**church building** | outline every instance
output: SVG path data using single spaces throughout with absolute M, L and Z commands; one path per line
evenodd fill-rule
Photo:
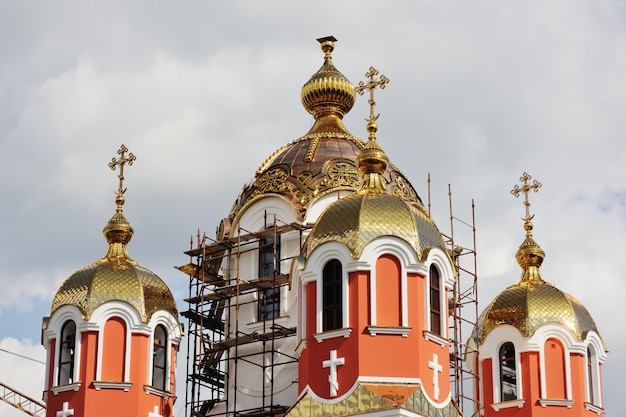
M 603 416 L 602 369 L 608 351 L 591 315 L 576 299 L 544 280 L 539 270 L 546 254 L 533 239 L 528 194 L 541 186 L 525 172 L 512 194 L 525 196 L 525 239 L 515 255 L 522 270 L 521 279 L 500 293 L 474 321 L 452 319 L 461 304 L 458 293 L 460 248 L 440 231 L 413 185 L 382 150 L 395 139 L 379 131 L 375 92 L 384 89 L 390 80 L 372 66 L 356 87 L 333 65 L 334 37 L 319 38 L 323 55 L 322 65 L 301 88 L 301 102 L 314 121 L 308 132 L 269 154 L 241 191 L 213 237 L 197 235 L 197 244 L 185 252 L 191 261 L 177 268 L 188 276 L 190 296 L 185 300 L 187 373 L 176 380 L 176 359 L 183 334 L 175 299 L 162 279 L 130 258 L 127 248 L 134 231 L 124 216 L 124 168 L 133 164 L 135 157 L 123 144 L 108 166 L 119 171 L 115 213 L 103 230 L 109 248 L 104 257 L 70 275 L 56 292 L 48 318 L 44 318 L 42 340 L 47 352 L 45 395 L 48 417 L 94 417 L 105 416 L 174 417 L 174 402 L 189 417 L 328 417 L 351 416 L 392 417 L 498 417 Z M 342 121 L 360 95 L 367 94 L 370 112 L 363 126 L 367 141 L 350 133 Z M 460 322 L 472 336 L 458 341 Z

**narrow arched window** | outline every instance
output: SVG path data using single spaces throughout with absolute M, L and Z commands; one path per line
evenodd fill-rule
M 322 318 L 322 330 L 325 331 L 343 328 L 342 316 L 343 312 L 342 305 L 342 265 L 340 261 L 333 259 L 328 262 L 324 267 L 323 272 Z
M 587 362 L 586 366 L 587 376 L 587 401 L 591 404 L 598 406 L 600 406 L 599 383 L 598 378 L 597 359 L 594 348 L 588 347 L 586 356 Z
M 430 326 L 431 332 L 438 335 L 442 335 L 441 320 L 441 297 L 440 274 L 438 269 L 435 265 L 431 265 L 429 270 L 430 280 L 430 300 Z
M 157 325 L 154 332 L 153 351 L 152 386 L 161 390 L 166 391 L 167 361 L 167 333 L 163 325 Z
M 499 350 L 500 372 L 500 383 L 501 401 L 517 400 L 517 380 L 516 367 L 515 348 L 512 342 L 507 342 L 502 345 Z
M 273 236 L 265 238 L 259 240 L 259 279 L 267 279 L 273 277 L 280 272 L 280 236 L 277 236 L 275 240 Z M 266 320 L 278 317 L 280 316 L 280 288 L 276 286 L 259 291 L 258 316 L 258 320 Z
M 60 337 L 59 350 L 58 381 L 58 385 L 70 384 L 74 382 L 73 379 L 75 361 L 76 325 L 74 321 L 69 320 L 63 324 Z

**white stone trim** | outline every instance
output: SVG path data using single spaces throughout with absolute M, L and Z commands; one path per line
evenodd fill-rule
M 601 407 L 585 402 L 585 408 L 587 411 L 591 411 L 596 413 L 597 415 L 601 415 L 604 411 L 605 410 Z
M 567 400 L 563 399 L 553 399 L 539 398 L 538 401 L 540 405 L 544 408 L 548 406 L 563 406 L 568 408 L 572 408 L 574 401 L 570 399 Z
M 430 313 L 431 313 L 430 292 L 430 268 L 432 264 L 437 268 L 440 276 L 440 289 L 439 300 L 441 308 L 440 315 L 440 320 L 441 338 L 448 339 L 448 327 L 447 323 L 448 313 L 448 301 L 447 294 L 453 287 L 456 279 L 456 275 L 447 253 L 441 249 L 434 247 L 429 250 L 427 258 L 424 264 L 425 269 L 424 276 L 424 283 L 425 309 L 424 313 L 425 323 L 425 327 L 428 331 L 432 331 L 432 327 Z
M 59 357 L 61 350 L 61 342 L 60 337 L 62 330 L 64 324 L 72 319 L 76 327 L 75 334 L 75 342 L 74 363 L 72 381 L 78 381 L 80 374 L 82 335 L 82 328 L 83 319 L 81 311 L 75 305 L 65 305 L 56 310 L 49 320 L 47 329 L 44 333 L 43 338 L 44 345 L 48 348 L 51 340 L 54 340 L 55 346 L 54 353 L 54 358 L 51 357 L 53 369 L 53 379 L 50 386 L 58 386 L 59 372 Z
M 491 359 L 491 367 L 493 386 L 493 398 L 495 404 L 513 402 L 511 401 L 501 401 L 500 382 L 500 369 L 499 352 L 500 348 L 504 343 L 511 342 L 515 348 L 517 395 L 518 400 L 523 399 L 523 372 L 520 372 L 521 368 L 521 352 L 526 352 L 530 351 L 527 341 L 515 327 L 508 325 L 503 325 L 498 327 L 488 334 L 485 340 L 479 349 L 479 369 L 481 363 L 486 359 Z
M 93 381 L 92 384 L 96 390 L 107 389 L 114 389 L 123 390 L 126 392 L 128 392 L 133 384 L 132 382 L 117 382 L 97 381 Z
M 449 340 L 448 339 L 436 334 L 429 331 L 423 331 L 423 335 L 425 339 L 425 340 L 434 342 L 438 344 L 443 348 L 447 346 L 449 342 Z
M 348 250 L 344 245 L 337 242 L 331 241 L 318 246 L 313 252 L 307 261 L 302 278 L 303 286 L 314 281 L 316 284 L 316 306 L 315 329 L 313 329 L 316 334 L 323 333 L 323 269 L 328 262 L 335 259 L 342 263 L 342 324 L 344 328 L 348 326 L 350 321 L 349 312 L 349 274 L 345 267 L 352 259 Z M 306 304 L 303 300 L 303 312 L 306 316 Z
M 376 336 L 377 334 L 384 335 L 400 335 L 406 338 L 413 328 L 404 326 L 400 327 L 386 326 L 374 326 L 370 325 L 365 328 L 369 331 L 371 336 Z
M 170 392 L 161 390 L 154 387 L 150 385 L 144 385 L 144 391 L 148 394 L 154 395 L 164 398 L 162 399 L 168 400 L 172 395 Z
M 81 386 L 82 382 L 78 382 L 76 383 L 50 387 L 52 388 L 49 389 L 55 394 L 53 395 L 57 395 L 61 392 L 74 391 L 79 391 L 79 390 Z
M 317 333 L 313 335 L 316 340 L 319 343 L 325 340 L 333 338 L 337 338 L 341 337 L 348 338 L 352 332 L 352 328 L 342 328 L 340 329 L 336 329 L 328 331 Z
M 513 400 L 495 403 L 490 405 L 495 411 L 499 411 L 502 409 L 511 408 L 518 407 L 516 408 L 521 408 L 525 405 L 525 400 L 523 399 L 516 399 L 518 400 Z

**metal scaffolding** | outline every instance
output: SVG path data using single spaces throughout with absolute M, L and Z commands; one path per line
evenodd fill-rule
M 476 352 L 476 347 L 469 346 L 467 342 L 475 330 L 478 318 L 477 254 L 476 247 L 475 207 L 473 199 L 471 205 L 471 223 L 454 216 L 453 209 L 451 185 L 448 185 L 448 192 L 450 229 L 449 234 L 443 234 L 450 255 L 458 275 L 448 301 L 449 307 L 450 370 L 452 397 L 459 408 L 464 414 L 478 410 L 478 400 L 475 390 L 478 385 L 479 376 L 477 371 L 472 371 L 464 361 L 465 355 Z M 430 191 L 430 175 L 428 179 Z
M 188 319 L 187 346 L 186 416 L 204 417 L 221 402 L 225 411 L 210 414 L 228 416 L 235 415 L 261 417 L 285 414 L 289 405 L 277 405 L 274 401 L 274 367 L 297 362 L 297 358 L 286 354 L 276 348 L 276 340 L 296 335 L 296 327 L 287 328 L 278 324 L 274 315 L 263 322 L 261 330 L 257 332 L 246 332 L 239 329 L 239 309 L 245 304 L 263 302 L 257 298 L 241 300 L 242 296 L 261 291 L 280 288 L 289 284 L 289 274 L 275 272 L 270 276 L 241 277 L 239 263 L 243 254 L 253 251 L 259 251 L 261 241 L 272 237 L 274 270 L 278 271 L 277 264 L 291 258 L 278 258 L 276 248 L 276 238 L 287 232 L 299 231 L 302 244 L 302 232 L 309 228 L 297 223 L 283 224 L 274 218 L 273 226 L 261 232 L 250 232 L 239 228 L 232 237 L 226 237 L 229 233 L 228 226 L 223 222 L 216 241 L 198 235 L 197 247 L 185 252 L 190 258 L 190 263 L 176 268 L 190 276 L 189 295 L 185 300 L 189 308 L 181 314 Z M 270 383 L 266 393 L 264 382 L 260 405 L 250 409 L 233 411 L 231 405 L 237 404 L 238 378 L 269 378 Z M 239 376 L 237 369 L 240 361 L 255 365 L 260 371 L 258 376 L 252 375 Z M 243 353 L 242 346 L 258 342 L 258 349 Z M 234 384 L 235 389 L 229 391 L 227 382 Z M 227 321 L 235 328 L 228 329 Z M 234 276 L 228 276 L 234 270 Z

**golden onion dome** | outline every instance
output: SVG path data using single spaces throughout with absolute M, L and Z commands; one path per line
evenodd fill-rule
M 266 195 L 278 195 L 289 200 L 301 218 L 305 217 L 306 211 L 315 200 L 330 193 L 340 191 L 358 191 L 361 186 L 361 178 L 356 168 L 355 159 L 364 147 L 364 142 L 350 133 L 343 124 L 342 118 L 352 107 L 356 98 L 355 88 L 333 64 L 331 55 L 336 39 L 332 37 L 318 39 L 325 55 L 322 67 L 302 86 L 301 101 L 306 110 L 314 116 L 315 121 L 308 133 L 276 151 L 259 167 L 254 176 L 242 189 L 231 210 L 229 217 L 234 219 L 241 210 Z M 408 179 L 390 162 L 383 175 L 390 191 L 407 201 L 421 204 L 421 201 Z
M 557 288 L 552 284 L 543 280 L 539 269 L 545 257 L 545 253 L 534 240 L 531 233 L 533 226 L 530 221 L 531 217 L 527 215 L 525 222 L 526 238 L 517 251 L 516 258 L 522 270 L 522 275 L 518 282 L 502 291 L 481 314 L 478 320 L 474 338 L 478 343 L 482 343 L 490 332 L 501 325 L 510 325 L 516 328 L 525 337 L 531 337 L 537 329 L 548 324 L 557 324 L 564 325 L 578 341 L 583 341 L 590 331 L 600 335 L 592 317 L 585 307 L 575 298 Z
M 347 246 L 353 258 L 358 259 L 367 245 L 376 238 L 386 236 L 393 236 L 404 240 L 411 245 L 420 259 L 426 255 L 429 248 L 436 247 L 446 250 L 441 234 L 421 204 L 408 202 L 387 190 L 383 174 L 387 168 L 388 158 L 376 140 L 375 134 L 377 127 L 372 116 L 368 122 L 369 140 L 355 160 L 362 179 L 362 186 L 356 194 L 342 198 L 328 206 L 318 219 L 307 241 L 306 253 L 307 257 L 321 244 L 331 241 L 339 242 Z
M 59 308 L 66 305 L 72 305 L 78 307 L 85 320 L 89 320 L 95 310 L 100 306 L 110 301 L 120 301 L 125 302 L 134 307 L 139 313 L 143 321 L 147 323 L 155 311 L 162 310 L 170 312 L 174 317 L 178 317 L 177 307 L 173 296 L 167 285 L 155 274 L 131 259 L 128 255 L 126 246 L 132 238 L 133 230 L 123 213 L 122 208 L 124 201 L 122 185 L 123 175 L 120 173 L 120 188 L 117 193 L 116 202 L 117 207 L 116 212 L 103 229 L 103 233 L 108 243 L 108 250 L 105 256 L 97 261 L 76 271 L 65 280 L 58 290 L 52 302 L 51 315 Z

